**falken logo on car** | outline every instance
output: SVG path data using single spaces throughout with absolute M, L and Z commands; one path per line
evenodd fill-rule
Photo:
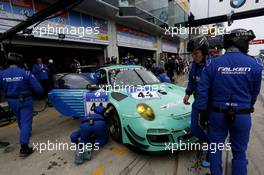
M 232 67 L 234 68 L 228 67 L 219 67 L 217 70 L 223 74 L 245 74 L 246 72 L 250 72 L 251 70 L 251 68 L 249 67 Z
M 180 104 L 180 102 L 176 103 L 171 102 L 171 103 L 166 104 L 161 106 L 160 109 L 163 110 L 175 107 L 179 104 Z
M 243 6 L 246 2 L 246 0 L 231 0 L 230 3 L 231 7 L 235 8 L 239 8 Z

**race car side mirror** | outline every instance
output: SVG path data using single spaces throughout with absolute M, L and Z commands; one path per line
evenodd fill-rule
M 96 90 L 101 89 L 95 84 L 88 84 L 86 87 L 86 89 L 91 90 Z

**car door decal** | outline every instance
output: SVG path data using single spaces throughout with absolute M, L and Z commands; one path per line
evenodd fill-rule
M 85 116 L 89 116 L 87 115 L 95 113 L 94 112 L 94 110 L 93 110 L 95 106 L 100 106 L 98 105 L 106 107 L 108 103 L 108 96 L 107 92 L 99 91 L 101 92 L 96 91 L 94 92 L 85 92 L 83 96 L 84 98 L 84 106 Z

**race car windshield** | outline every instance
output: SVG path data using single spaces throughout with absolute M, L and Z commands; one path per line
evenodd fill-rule
M 156 84 L 160 83 L 159 79 L 150 71 L 145 70 L 141 69 L 139 70 L 135 70 L 136 73 L 137 71 L 138 76 L 142 78 L 140 79 L 143 79 L 143 82 L 148 85 L 152 84 Z
M 58 80 L 58 88 L 71 89 L 84 89 L 86 88 L 88 84 L 92 84 L 93 83 L 89 81 L 83 76 L 75 74 L 70 74 L 66 75 L 62 77 Z
M 131 86 L 142 85 L 157 84 L 161 82 L 156 78 L 154 74 L 153 74 L 149 71 L 141 69 L 136 70 L 132 70 L 116 70 L 110 73 L 109 72 L 110 81 L 112 86 L 116 85 L 123 86 Z

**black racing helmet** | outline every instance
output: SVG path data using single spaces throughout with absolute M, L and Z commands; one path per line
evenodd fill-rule
M 224 35 L 224 47 L 226 50 L 230 47 L 234 46 L 238 48 L 242 53 L 246 54 L 248 53 L 249 45 L 249 41 L 253 40 L 256 37 L 253 31 L 252 30 L 240 29 L 236 29 L 229 32 L 229 33 Z
M 224 46 L 224 35 L 218 35 L 216 36 L 208 36 L 207 38 L 209 45 L 209 49 L 213 49 L 217 48 L 218 49 L 222 49 Z
M 199 36 L 189 40 L 189 41 L 187 45 L 187 51 L 189 52 L 193 52 L 197 50 L 201 50 L 204 56 L 206 56 L 208 53 L 209 44 L 207 39 L 206 37 L 202 35 L 203 36 Z
M 24 61 L 23 55 L 19 54 L 20 53 L 11 52 L 9 53 L 8 54 L 7 61 L 8 65 L 16 65 L 20 67 L 23 67 Z

